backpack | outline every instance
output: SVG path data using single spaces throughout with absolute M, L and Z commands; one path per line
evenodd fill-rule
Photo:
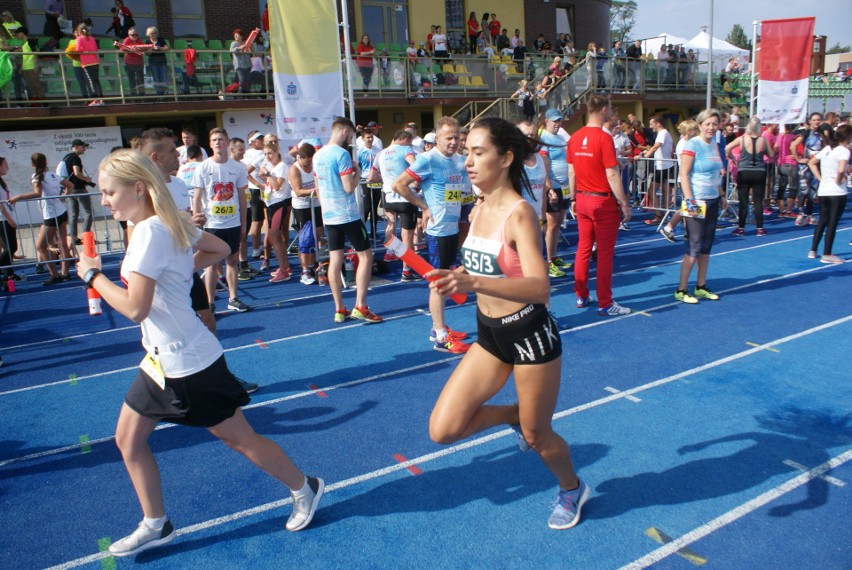
M 66 161 L 67 154 L 58 164 L 55 172 L 57 176 L 64 180 L 69 178 L 71 174 L 68 169 Z

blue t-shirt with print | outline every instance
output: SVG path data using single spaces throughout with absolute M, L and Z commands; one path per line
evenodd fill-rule
M 345 192 L 341 177 L 350 176 L 354 170 L 351 157 L 347 150 L 337 145 L 329 145 L 321 148 L 313 157 L 314 168 L 324 223 L 328 225 L 339 225 L 360 219 L 360 215 L 354 193 Z
M 693 156 L 694 160 L 689 176 L 693 197 L 698 200 L 707 200 L 719 197 L 719 187 L 721 182 L 722 162 L 721 155 L 715 141 L 706 144 L 700 137 L 694 137 L 685 144 L 683 154 Z
M 550 173 L 551 183 L 554 188 L 568 188 L 567 142 L 560 136 L 550 132 L 544 131 L 540 133 L 539 138 L 543 144 L 539 153 L 542 154 L 546 153 L 550 159 Z
M 426 231 L 428 235 L 437 236 L 451 236 L 457 234 L 462 202 L 467 174 L 460 169 L 460 164 L 455 154 L 450 156 L 444 156 L 436 147 L 429 151 L 418 155 L 414 163 L 405 171 L 420 183 L 424 199 L 429 209 L 431 217 Z

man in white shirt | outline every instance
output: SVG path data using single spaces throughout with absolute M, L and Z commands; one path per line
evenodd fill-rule
M 423 146 L 423 139 L 417 134 L 418 128 L 416 123 L 411 122 L 406 124 L 405 129 L 407 132 L 411 133 L 412 137 L 411 146 L 414 150 L 416 154 L 420 154 L 424 151 Z
M 670 207 L 671 191 L 672 187 L 676 181 L 673 139 L 664 126 L 660 117 L 656 116 L 649 119 L 649 126 L 656 134 L 655 143 L 643 153 L 646 158 L 654 157 L 654 176 L 650 179 L 648 194 L 646 198 L 646 206 L 655 209 L 654 218 L 644 221 L 648 225 L 658 225 L 662 218 L 662 210 Z M 661 188 L 661 200 L 657 201 L 656 192 L 657 185 Z
M 263 135 L 260 131 L 254 130 L 248 134 L 248 144 L 241 162 L 246 165 L 248 177 L 249 199 L 249 212 L 247 216 L 247 223 L 250 223 L 249 233 L 252 243 L 252 258 L 258 259 L 263 245 L 262 240 L 262 231 L 264 224 L 264 206 L 261 199 L 261 188 L 264 182 L 251 175 L 260 167 L 265 157 L 263 150 L 264 140 Z M 247 274 L 241 267 L 241 276 L 250 278 L 250 270 Z
M 238 272 L 237 267 L 240 242 L 245 239 L 247 175 L 245 166 L 229 157 L 229 141 L 227 131 L 221 128 L 215 128 L 210 131 L 210 146 L 214 154 L 197 168 L 192 183 L 194 189 L 193 202 L 193 214 L 203 213 L 207 217 L 206 230 L 228 243 L 231 252 L 226 259 L 226 278 L 229 295 L 228 309 L 239 312 L 246 312 L 251 308 L 238 298 Z M 209 303 L 214 306 L 217 275 L 216 266 L 211 266 L 204 272 Z
M 198 145 L 198 137 L 192 129 L 186 127 L 181 130 L 181 137 L 183 145 L 177 148 L 179 155 L 179 162 L 182 166 L 187 160 L 187 147 L 194 145 Z M 201 148 L 203 159 L 207 159 L 208 157 L 206 150 L 202 147 Z

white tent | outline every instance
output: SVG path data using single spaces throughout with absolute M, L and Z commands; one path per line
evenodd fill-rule
M 713 68 L 715 72 L 720 72 L 724 71 L 728 61 L 732 57 L 737 57 L 741 64 L 748 62 L 749 51 L 738 47 L 726 41 L 716 38 L 712 38 L 713 58 Z M 685 43 L 686 50 L 691 49 L 695 51 L 697 59 L 705 59 L 709 53 L 710 41 L 710 37 L 707 32 L 701 31 L 694 37 Z
M 655 37 L 642 40 L 642 49 L 644 54 L 651 53 L 656 58 L 661 46 L 672 44 L 676 46 L 687 43 L 688 39 L 675 35 L 666 33 L 662 33 Z

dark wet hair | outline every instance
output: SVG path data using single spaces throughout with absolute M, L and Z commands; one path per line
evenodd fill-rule
M 542 143 L 536 138 L 527 136 L 514 124 L 501 118 L 488 117 L 476 121 L 471 127 L 471 132 L 475 129 L 488 129 L 492 144 L 497 148 L 499 155 L 504 155 L 509 152 L 513 152 L 513 160 L 509 167 L 509 178 L 514 189 L 522 196 L 525 189 L 531 196 L 531 190 L 529 180 L 525 170 L 524 163 L 528 157 L 536 153 Z

